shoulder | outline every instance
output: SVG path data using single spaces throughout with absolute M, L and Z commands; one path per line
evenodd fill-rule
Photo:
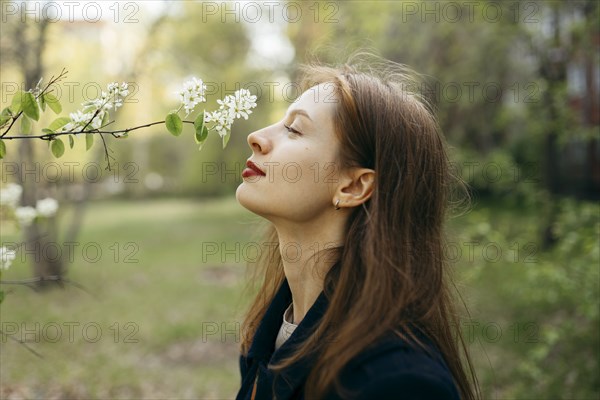
M 451 373 L 443 361 L 439 352 L 432 346 L 429 353 L 420 348 L 409 345 L 400 338 L 380 343 L 357 356 L 344 370 L 341 376 L 341 382 L 354 394 L 348 398 L 357 399 L 396 399 L 401 398 L 406 400 L 427 399 L 459 399 L 458 392 L 452 378 Z M 342 398 L 333 395 L 332 399 Z

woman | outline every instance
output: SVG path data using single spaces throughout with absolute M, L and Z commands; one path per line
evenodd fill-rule
M 371 61 L 366 69 L 356 62 L 339 67 L 312 66 L 304 68 L 303 93 L 288 109 L 282 120 L 247 136 L 252 152 L 236 196 L 241 205 L 269 221 L 268 243 L 276 243 L 271 252 L 264 252 L 258 266 L 264 267 L 264 281 L 244 320 L 240 362 L 242 385 L 236 399 L 472 399 L 478 397 L 477 382 L 460 332 L 451 328 L 459 326 L 448 289 L 443 227 L 452 181 L 444 143 L 433 115 L 413 90 L 415 83 L 401 65 L 382 62 L 376 68 Z M 468 378 L 461 357 L 465 359 L 470 373 Z

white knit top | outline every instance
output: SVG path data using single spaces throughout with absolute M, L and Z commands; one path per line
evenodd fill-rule
M 282 320 L 282 324 L 278 333 L 275 344 L 275 350 L 277 350 L 292 334 L 298 325 L 296 325 L 288 321 L 293 320 L 293 303 L 291 303 L 289 307 L 284 312 Z

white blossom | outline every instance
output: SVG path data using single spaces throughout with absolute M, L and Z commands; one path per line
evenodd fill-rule
M 50 217 L 56 214 L 58 207 L 58 203 L 55 199 L 51 198 L 46 198 L 37 201 L 36 208 L 38 214 L 43 217 Z
M 16 256 L 16 252 L 13 250 L 11 250 L 6 247 L 2 246 L 1 248 L 0 246 L 0 270 L 6 270 L 10 268 L 11 263 L 15 260 Z
M 83 109 L 70 114 L 71 121 L 61 128 L 63 132 L 80 130 L 86 127 L 92 129 L 99 129 L 102 125 L 102 121 L 106 112 L 113 109 L 116 110 L 123 105 L 123 98 L 129 94 L 128 88 L 128 84 L 124 82 L 120 85 L 116 82 L 112 82 L 107 85 L 107 91 L 102 91 L 99 98 L 82 103 Z
M 190 114 L 199 103 L 206 101 L 205 97 L 206 86 L 202 80 L 192 77 L 192 79 L 183 83 L 183 89 L 178 92 L 181 103 L 184 108 L 186 112 L 186 116 Z
M 30 225 L 33 221 L 37 215 L 37 212 L 35 208 L 28 206 L 24 207 L 19 207 L 15 209 L 15 216 L 20 225 L 24 227 Z
M 120 91 L 119 92 L 121 96 L 126 97 L 129 93 L 128 89 L 128 85 L 126 82 L 122 82 Z
M 235 95 L 228 95 L 222 100 L 217 101 L 220 105 L 220 110 L 229 109 L 233 114 L 233 118 L 238 118 L 242 117 L 247 120 L 248 119 L 248 115 L 252 113 L 251 108 L 256 107 L 256 101 L 257 97 L 251 94 L 249 90 L 245 89 L 240 89 L 233 94 Z
M 87 126 L 88 128 L 97 129 L 101 127 L 105 111 L 100 111 L 94 118 L 95 111 L 85 113 L 79 110 L 74 113 L 70 113 L 70 117 L 71 121 L 63 127 L 63 131 L 69 131 L 77 129 L 77 128 L 82 129 Z
M 252 113 L 251 109 L 256 107 L 256 96 L 252 95 L 247 89 L 240 89 L 233 94 L 235 95 L 228 95 L 222 100 L 217 100 L 218 104 L 220 105 L 219 110 L 205 113 L 205 122 L 214 122 L 215 124 L 212 128 L 216 130 L 220 137 L 224 137 L 231 128 L 231 126 L 236 118 L 244 117 L 243 118 L 248 120 L 248 115 Z
M 225 109 L 212 112 L 205 112 L 205 122 L 214 122 L 215 124 L 212 128 L 216 130 L 220 137 L 224 137 L 231 128 L 234 121 L 233 113 L 231 113 L 229 109 Z
M 9 207 L 16 208 L 19 203 L 23 189 L 20 185 L 12 183 L 8 183 L 5 187 L 0 189 L 0 206 L 4 205 Z

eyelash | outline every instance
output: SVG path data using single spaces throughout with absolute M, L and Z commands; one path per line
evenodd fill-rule
M 284 124 L 284 126 L 289 132 L 299 135 L 303 135 L 300 132 L 290 126 Z

